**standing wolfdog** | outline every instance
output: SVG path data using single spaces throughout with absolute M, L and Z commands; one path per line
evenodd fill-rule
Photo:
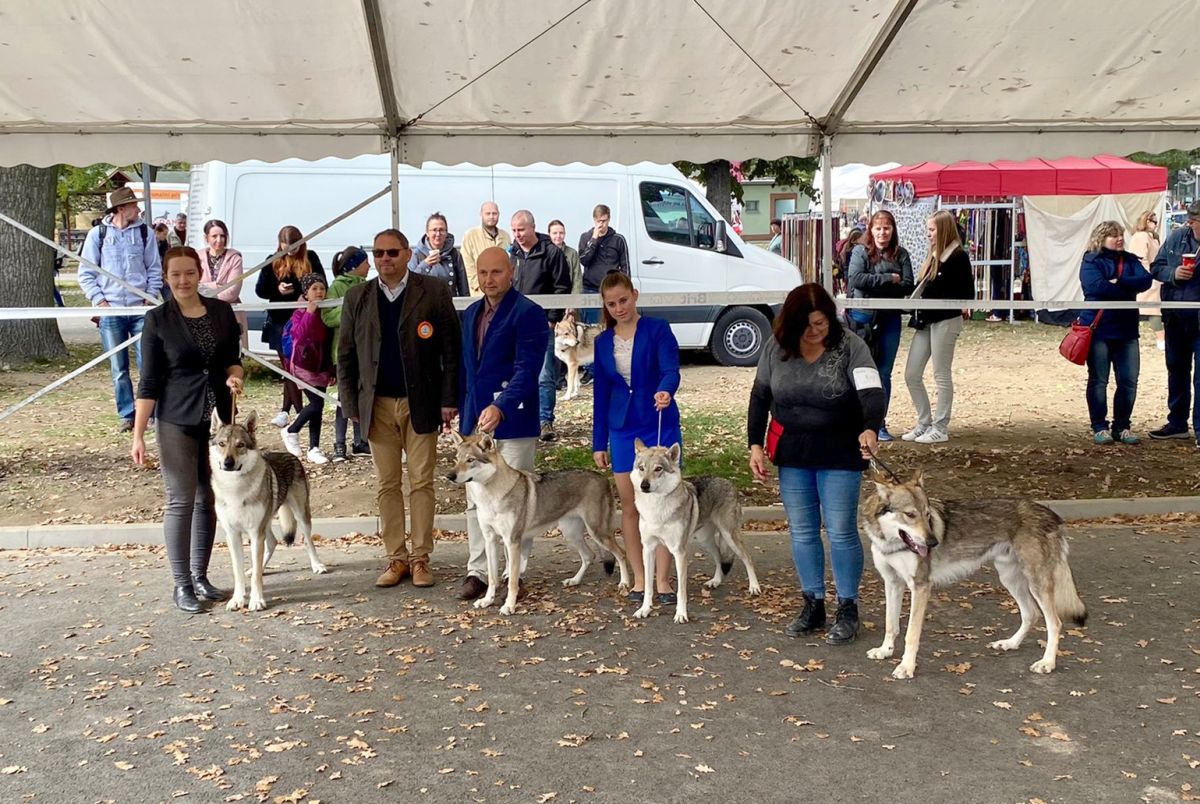
M 465 437 L 455 432 L 456 464 L 447 479 L 458 485 L 472 484 L 471 489 L 484 539 L 488 566 L 488 587 L 484 596 L 474 602 L 476 608 L 486 608 L 494 603 L 499 588 L 499 552 L 502 545 L 506 550 L 508 584 L 507 597 L 499 612 L 510 616 L 515 610 L 520 575 L 535 534 L 558 525 L 566 539 L 578 552 L 582 565 L 574 576 L 563 581 L 564 586 L 578 585 L 596 554 L 584 534 L 599 546 L 607 573 L 613 573 L 615 562 L 620 568 L 620 588 L 629 588 L 630 576 L 623 550 L 613 538 L 614 503 L 607 479 L 596 472 L 587 470 L 563 470 L 539 474 L 514 469 L 505 462 L 490 433 L 475 434 Z
M 251 410 L 244 425 L 223 423 L 214 410 L 209 455 L 217 518 L 225 531 L 233 569 L 234 591 L 225 608 L 232 611 L 245 607 L 253 611 L 263 610 L 266 605 L 263 589 L 263 571 L 275 549 L 276 541 L 270 525 L 274 516 L 278 511 L 284 544 L 291 545 L 299 528 L 314 575 L 326 572 L 326 568 L 318 559 L 313 542 L 308 483 L 303 466 L 298 459 L 286 452 L 260 452 L 256 443 L 256 414 Z M 242 534 L 248 537 L 251 547 L 251 580 L 248 606 L 242 550 Z
M 931 587 L 961 580 L 991 561 L 1000 579 L 1019 607 L 1022 624 L 1010 638 L 991 642 L 989 648 L 1004 651 L 1017 650 L 1036 620 L 1039 607 L 1046 621 L 1047 642 L 1043 657 L 1029 667 L 1033 673 L 1051 673 L 1055 668 L 1063 617 L 1082 625 L 1086 620 L 1086 608 L 1078 594 L 1068 562 L 1068 547 L 1061 518 L 1047 507 L 1031 501 L 1010 499 L 977 499 L 945 502 L 927 498 L 919 468 L 909 481 L 890 480 L 877 472 L 872 476 L 876 493 L 867 497 L 861 507 L 860 526 L 870 539 L 874 563 L 885 584 L 886 624 L 882 645 L 867 652 L 872 660 L 892 657 L 905 585 L 912 597 L 902 660 L 891 675 L 898 679 L 912 678 Z

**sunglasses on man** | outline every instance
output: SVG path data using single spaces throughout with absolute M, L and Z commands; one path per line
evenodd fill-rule
M 373 249 L 372 254 L 377 259 L 384 257 L 385 255 L 389 257 L 395 258 L 399 257 L 402 252 L 408 250 L 403 248 L 391 248 L 387 249 Z

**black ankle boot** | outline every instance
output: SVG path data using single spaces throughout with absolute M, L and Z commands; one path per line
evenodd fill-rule
M 785 628 L 786 635 L 793 638 L 810 634 L 824 629 L 826 623 L 825 600 L 804 592 L 804 607 L 797 617 Z
M 193 576 L 193 588 L 196 596 L 200 599 L 211 601 L 226 601 L 229 597 L 229 593 L 216 587 L 211 584 L 205 575 Z
M 197 598 L 192 585 L 176 585 L 174 591 L 174 601 L 176 606 L 182 611 L 191 614 L 203 612 L 203 607 Z
M 833 645 L 847 644 L 855 640 L 859 626 L 859 617 L 856 599 L 847 599 L 839 598 L 839 604 L 834 625 L 827 631 L 826 642 Z

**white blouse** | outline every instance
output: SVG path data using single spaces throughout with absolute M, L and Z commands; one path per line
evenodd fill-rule
M 634 336 L 627 340 L 624 339 L 614 332 L 614 360 L 617 371 L 622 376 L 626 383 L 631 385 L 631 377 L 633 353 Z

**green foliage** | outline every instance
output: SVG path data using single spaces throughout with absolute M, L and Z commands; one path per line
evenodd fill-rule
M 780 159 L 772 160 L 753 158 L 741 162 L 741 172 L 747 180 L 770 178 L 774 179 L 774 184 L 780 186 L 796 186 L 803 193 L 815 201 L 819 201 L 819 193 L 814 186 L 814 179 L 820 161 L 816 158 L 785 157 Z M 673 164 L 686 176 L 704 182 L 707 163 L 697 163 L 685 161 L 678 161 Z M 736 176 L 731 176 L 732 192 L 739 202 L 743 199 L 743 188 Z

